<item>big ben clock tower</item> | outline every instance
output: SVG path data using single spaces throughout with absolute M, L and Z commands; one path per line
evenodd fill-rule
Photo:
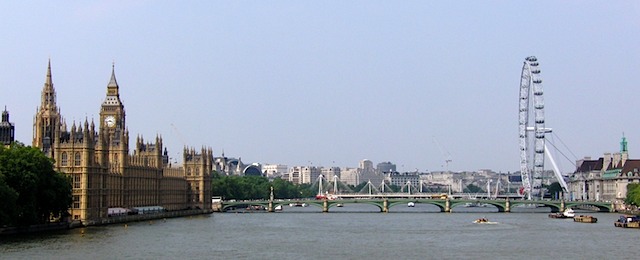
M 107 87 L 107 92 L 106 97 L 101 107 L 100 114 L 100 121 L 99 136 L 100 136 L 103 154 L 106 158 L 101 159 L 106 160 L 112 165 L 120 165 L 120 167 L 124 167 L 125 159 L 128 152 L 128 131 L 126 130 L 124 106 L 119 97 L 119 86 L 116 80 L 115 73 L 115 67 L 113 64 L 111 77 Z

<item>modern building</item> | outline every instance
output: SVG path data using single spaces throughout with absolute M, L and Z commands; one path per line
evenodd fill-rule
M 340 179 L 340 173 L 341 171 L 339 167 L 326 167 L 321 168 L 321 173 L 327 181 L 334 181 L 335 178 Z
M 341 182 L 346 184 L 349 185 L 356 186 L 360 184 L 361 182 L 360 173 L 359 168 L 353 168 L 345 167 L 340 170 L 340 178 Z
M 396 166 L 396 165 L 390 162 L 380 162 L 382 163 L 378 163 L 376 167 L 376 173 L 378 174 L 382 174 L 395 172 L 397 171 Z
M 288 167 L 287 165 L 277 164 L 266 164 L 262 166 L 262 171 L 265 177 L 272 178 L 283 176 L 288 172 Z
M 631 183 L 640 183 L 640 160 L 636 159 L 629 159 L 628 150 L 628 143 L 623 135 L 620 145 L 620 152 L 612 154 L 606 152 L 603 157 L 593 161 L 589 156 L 577 161 L 575 172 L 570 176 L 568 184 L 569 188 L 569 199 L 574 200 L 584 200 L 607 201 L 613 202 L 617 205 L 622 205 L 627 193 L 627 185 Z
M 290 168 L 289 167 L 289 172 L 287 180 L 295 184 L 309 184 L 315 182 L 321 174 L 321 170 L 319 167 L 311 166 L 295 166 Z
M 9 113 L 5 107 L 4 111 L 2 113 L 2 120 L 0 123 L 0 144 L 3 145 L 10 145 L 15 139 L 15 126 L 9 120 Z
M 211 175 L 213 164 L 213 151 L 209 148 L 204 148 L 199 151 L 187 148 L 183 149 L 183 163 L 181 167 L 170 166 L 168 152 L 161 137 L 157 136 L 150 142 L 145 142 L 142 136 L 137 136 L 132 155 L 130 154 L 129 131 L 126 124 L 126 115 L 124 105 L 120 99 L 119 86 L 116 80 L 114 67 L 107 85 L 106 97 L 100 106 L 99 126 L 86 120 L 79 124 L 73 123 L 69 129 L 60 112 L 56 99 L 56 94 L 51 75 L 51 63 L 49 62 L 41 98 L 41 103 L 34 118 L 33 146 L 41 149 L 45 154 L 53 159 L 55 169 L 69 175 L 72 181 L 72 189 L 73 202 L 69 212 L 72 219 L 90 223 L 109 217 L 109 213 L 117 209 L 154 208 L 165 210 L 204 209 L 211 209 Z
M 362 182 L 370 182 L 374 184 L 380 184 L 385 178 L 384 174 L 378 173 L 374 167 L 373 166 L 373 162 L 367 159 L 363 159 L 359 164 L 359 173 L 360 183 L 357 184 L 359 184 Z
M 413 192 L 418 192 L 421 184 L 420 179 L 420 175 L 416 172 L 409 172 L 403 173 L 396 172 L 390 173 L 385 174 L 385 182 L 390 185 L 394 185 L 402 188 L 404 192 L 408 192 L 410 190 Z

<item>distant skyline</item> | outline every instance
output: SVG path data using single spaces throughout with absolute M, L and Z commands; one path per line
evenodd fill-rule
M 446 159 L 451 159 L 448 168 L 453 171 L 488 169 L 506 172 L 519 171 L 517 98 L 522 65 L 526 56 L 538 57 L 543 78 L 546 122 L 571 151 L 561 150 L 571 160 L 556 156 L 563 171 L 573 171 L 572 161 L 586 156 L 597 158 L 608 152 L 618 152 L 623 132 L 628 141 L 630 158 L 640 158 L 640 124 L 635 107 L 638 84 L 633 77 L 640 68 L 640 1 L 547 1 L 525 2 L 497 1 L 400 1 L 334 1 L 312 2 L 276 1 L 263 2 L 243 1 L 131 1 L 45 2 L 7 2 L 0 4 L 2 40 L 0 44 L 0 106 L 7 109 L 16 128 L 16 139 L 31 146 L 34 119 L 50 58 L 58 105 L 68 125 L 92 119 L 96 124 L 113 63 L 132 139 L 139 134 L 149 140 L 160 134 L 172 157 L 181 157 L 182 146 L 211 146 L 215 156 L 241 157 L 245 163 L 355 167 L 365 158 L 377 163 L 391 161 L 402 171 L 446 171 Z

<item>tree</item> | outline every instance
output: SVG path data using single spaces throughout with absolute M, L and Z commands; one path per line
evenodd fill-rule
M 483 192 L 483 191 L 480 187 L 473 184 L 469 184 L 464 190 L 464 192 L 471 193 L 476 193 Z
M 627 194 L 625 199 L 625 203 L 628 205 L 633 205 L 640 206 L 640 184 L 638 183 L 631 183 L 627 185 Z
M 6 179 L 5 175 L 0 172 L 0 226 L 8 225 L 12 225 L 17 217 L 16 204 L 18 193 L 6 183 L 5 179 Z M 0 147 L 1 150 L 4 147 Z
M 71 187 L 71 180 L 62 173 L 56 172 L 53 167 L 53 161 L 36 148 L 25 146 L 20 143 L 14 143 L 8 148 L 0 147 L 0 195 L 2 199 L 0 219 L 0 225 L 27 225 L 45 223 L 52 217 L 59 217 L 66 213 L 72 202 Z
M 246 200 L 261 199 L 265 200 L 270 198 L 270 187 L 274 187 L 274 197 L 281 199 L 288 199 L 308 197 L 312 197 L 314 193 L 310 189 L 310 185 L 296 185 L 290 182 L 277 178 L 270 182 L 266 177 L 256 176 L 225 176 L 214 172 L 212 183 L 212 192 L 213 196 L 220 196 L 225 199 Z
M 558 195 L 563 193 L 563 190 L 559 182 L 552 182 L 547 188 L 550 195 L 554 198 L 558 199 L 555 195 L 559 196 L 561 195 Z

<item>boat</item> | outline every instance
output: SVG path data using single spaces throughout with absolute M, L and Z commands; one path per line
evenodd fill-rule
M 297 202 L 298 203 L 290 203 L 289 206 L 292 207 L 305 207 L 309 206 L 305 203 L 301 203 Z
M 476 202 L 468 202 L 464 204 L 463 207 L 488 207 L 489 205 L 484 203 Z
M 498 224 L 498 222 L 494 222 L 490 221 L 486 218 L 480 218 L 475 220 L 474 219 L 473 223 L 478 224 Z
M 252 210 L 252 211 L 254 210 L 259 211 L 266 210 L 266 208 L 264 206 L 260 205 L 248 205 L 246 208 L 246 210 Z
M 407 206 L 410 207 L 415 207 L 415 203 L 413 202 L 408 202 Z
M 598 219 L 590 215 L 579 215 L 581 216 L 576 216 L 573 218 L 574 222 L 591 223 L 596 223 Z
M 548 214 L 549 218 L 556 218 L 560 219 L 571 218 L 575 217 L 575 215 L 574 211 L 570 208 L 569 208 L 564 211 L 565 212 L 560 213 L 560 212 Z
M 615 221 L 614 224 L 615 227 L 630 228 L 640 228 L 640 216 L 630 215 L 621 215 L 618 220 Z
M 283 206 L 281 205 L 277 205 L 274 209 L 274 211 L 282 211 L 283 210 Z
M 339 203 L 335 205 L 337 206 L 335 207 L 341 207 L 345 206 L 341 203 Z
M 563 215 L 569 218 L 571 218 L 575 217 L 575 213 L 572 208 L 567 208 L 563 213 Z

